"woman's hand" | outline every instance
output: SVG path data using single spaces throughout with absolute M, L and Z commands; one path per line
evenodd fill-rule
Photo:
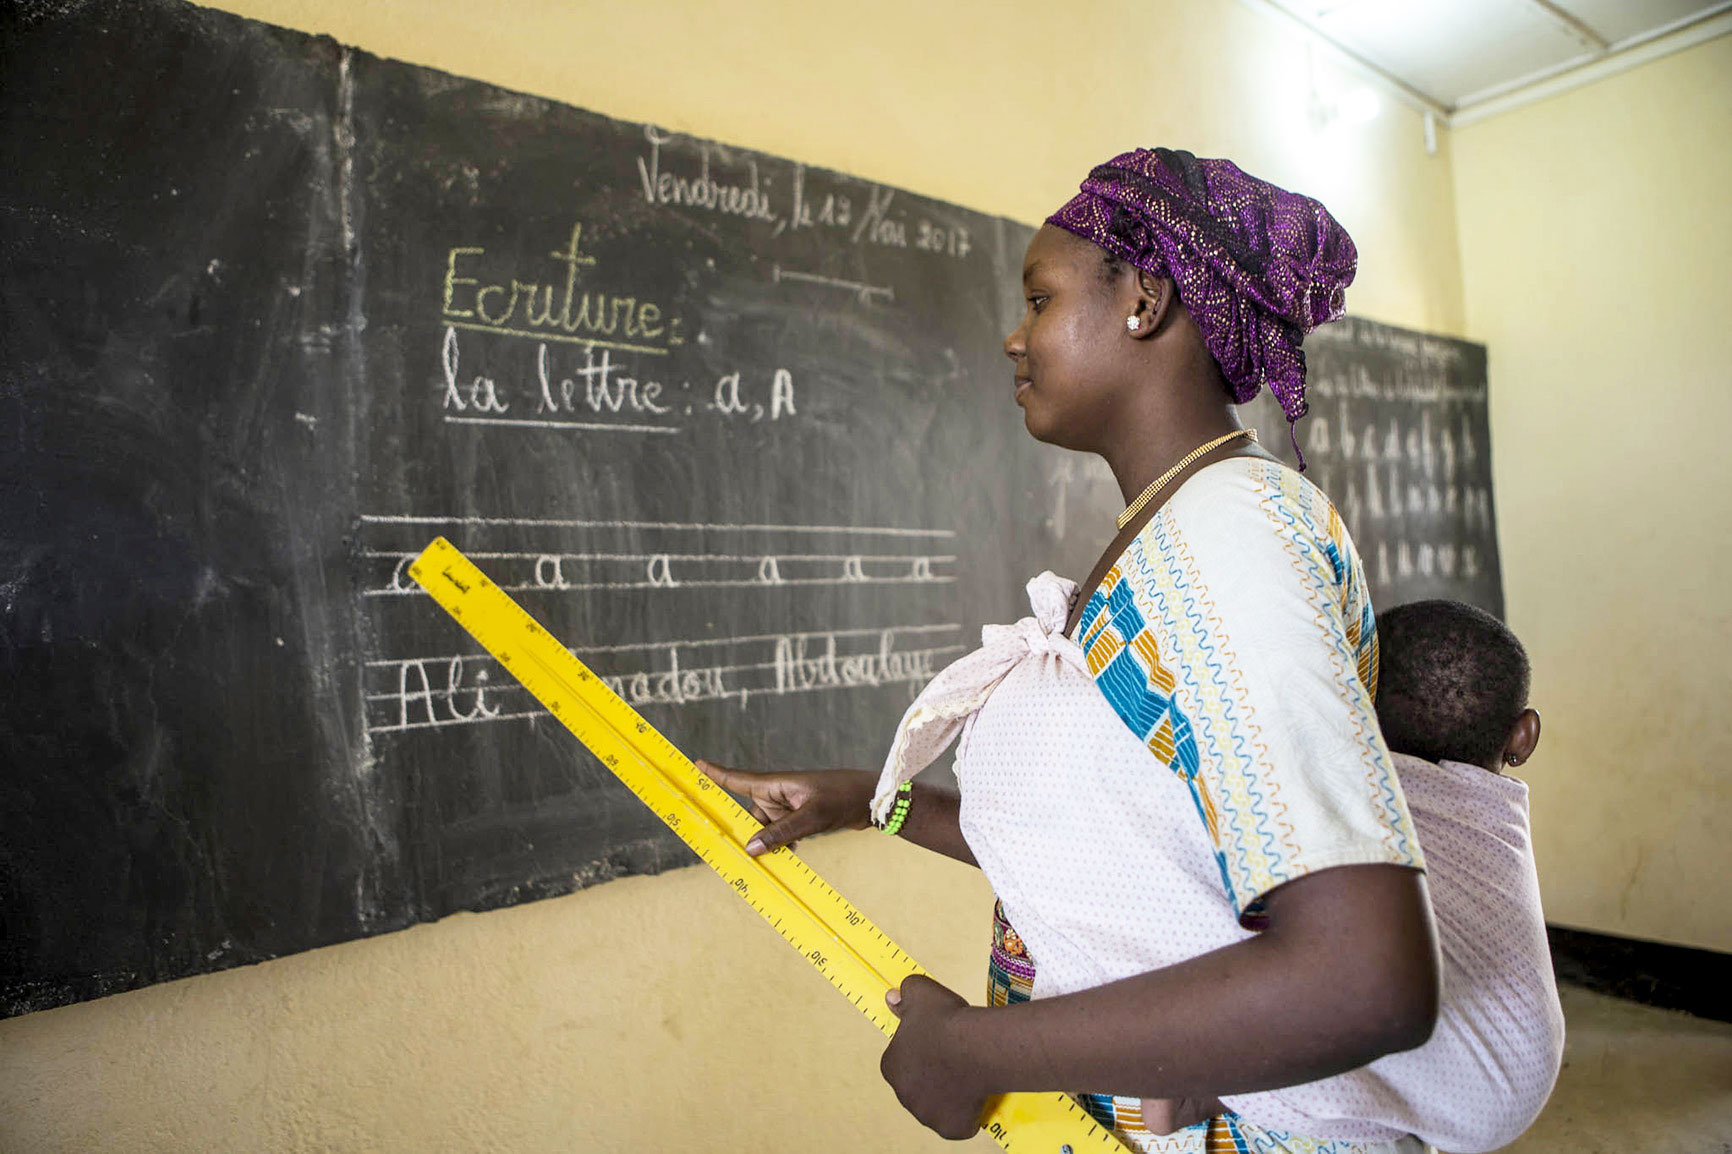
M 881 1072 L 905 1108 L 923 1124 L 945 1138 L 955 1140 L 971 1137 L 977 1130 L 990 1093 L 978 1083 L 958 1029 L 964 1015 L 974 1012 L 959 995 L 929 978 L 915 974 L 904 981 L 900 989 L 887 992 L 886 1002 L 901 1021 L 881 1060 Z
M 765 826 L 746 843 L 747 852 L 754 856 L 785 846 L 792 846 L 802 837 L 844 828 L 863 828 L 870 824 L 870 805 L 879 775 L 865 771 L 845 769 L 782 773 L 761 773 L 737 770 L 699 759 L 696 767 L 725 789 L 748 796 L 750 813 Z

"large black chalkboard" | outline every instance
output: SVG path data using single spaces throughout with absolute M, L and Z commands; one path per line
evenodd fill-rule
M 990 622 L 1022 616 L 1021 582 L 1042 568 L 1086 573 L 1120 504 L 1101 468 L 1036 445 L 1023 432 L 999 343 L 1020 309 L 1016 278 L 1029 228 L 833 172 L 617 121 L 168 0 L 67 7 L 10 28 L 0 47 L 0 834 L 0 1013 L 13 1014 L 685 863 L 689 854 L 429 602 L 409 589 L 402 562 L 438 533 L 464 547 L 687 750 L 764 766 L 873 764 L 917 685 Z M 1307 446 L 1317 476 L 1344 504 L 1382 594 L 1447 591 L 1498 607 L 1494 537 L 1485 479 L 1483 349 L 1360 322 L 1313 339 L 1318 411 L 1358 437 Z M 1354 492 L 1360 463 L 1403 475 Z

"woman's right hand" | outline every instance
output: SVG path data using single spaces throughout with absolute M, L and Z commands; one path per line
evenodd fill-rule
M 863 828 L 870 824 L 870 805 L 880 775 L 868 771 L 844 769 L 779 773 L 763 773 L 734 769 L 699 759 L 696 767 L 725 789 L 749 797 L 751 814 L 765 826 L 744 847 L 753 857 L 786 845 L 791 846 L 802 837 L 844 828 Z

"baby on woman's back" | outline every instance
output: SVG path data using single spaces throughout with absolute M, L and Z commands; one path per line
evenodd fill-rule
M 1539 741 L 1540 716 L 1527 705 L 1530 665 L 1522 645 L 1497 618 L 1465 604 L 1434 599 L 1395 607 L 1376 621 L 1381 658 L 1375 708 L 1428 863 L 1428 881 L 1442 956 L 1442 1002 L 1433 1036 L 1418 1048 L 1386 1056 L 1356 1071 L 1294 1088 L 1234 1096 L 1203 1105 L 1145 1102 L 1145 1124 L 1164 1133 L 1224 1106 L 1260 1126 L 1318 1138 L 1374 1139 L 1392 1130 L 1413 1133 L 1444 1149 L 1465 1154 L 1505 1146 L 1530 1125 L 1549 1096 L 1561 1063 L 1564 1025 L 1549 954 L 1529 831 L 1527 785 L 1501 771 L 1527 761 Z

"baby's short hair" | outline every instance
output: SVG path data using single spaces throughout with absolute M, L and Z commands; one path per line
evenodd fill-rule
M 1381 663 L 1375 708 L 1389 749 L 1433 761 L 1448 760 L 1483 766 L 1497 765 L 1515 723 L 1527 705 L 1531 666 L 1522 644 L 1500 620 L 1473 606 L 1449 600 L 1428 600 L 1396 606 L 1376 618 Z

